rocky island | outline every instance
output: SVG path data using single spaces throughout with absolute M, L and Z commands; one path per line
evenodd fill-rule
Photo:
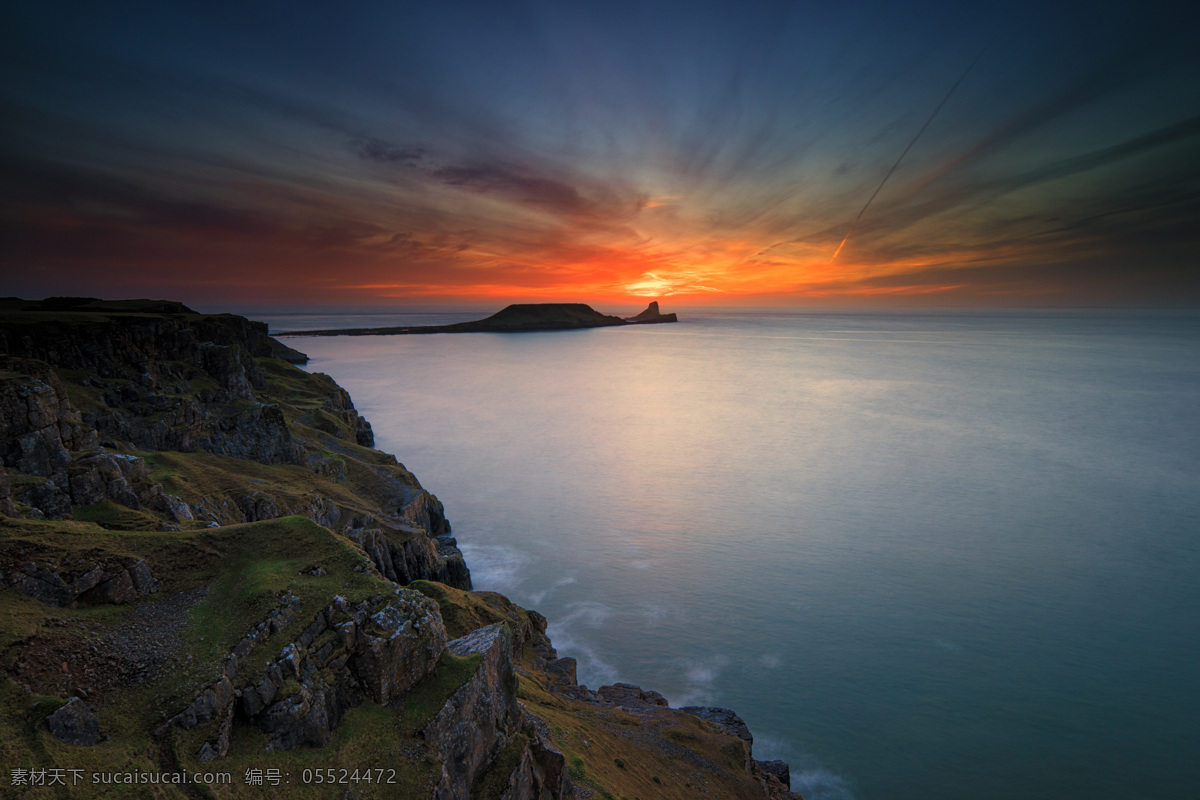
M 581 303 L 512 304 L 485 319 L 445 325 L 387 327 L 291 331 L 280 336 L 393 335 L 447 333 L 476 333 L 483 332 L 506 333 L 578 329 L 643 324 L 677 322 L 677 314 L 661 314 L 657 301 L 650 303 L 647 309 L 635 316 L 627 318 L 605 315 Z
M 374 449 L 373 429 L 331 377 L 297 368 L 304 356 L 269 337 L 265 325 L 227 314 L 205 315 L 177 303 L 59 298 L 34 303 L 11 298 L 0 301 L 0 643 L 5 675 L 0 687 L 0 739 L 5 797 L 261 798 L 266 791 L 297 797 L 552 800 L 560 798 L 793 798 L 786 763 L 754 760 L 751 733 L 733 711 L 715 708 L 672 709 L 660 694 L 625 683 L 591 689 L 576 682 L 575 661 L 554 651 L 544 617 L 495 593 L 475 591 L 441 503 L 393 456 Z

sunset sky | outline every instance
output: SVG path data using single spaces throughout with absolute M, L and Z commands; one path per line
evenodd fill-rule
M 69 3 L 6 1 L 1 11 L 0 295 L 154 296 L 199 303 L 354 305 L 573 300 L 605 304 L 821 304 L 972 305 L 1200 304 L 1200 49 L 1188 4 L 673 2 L 171 3 Z

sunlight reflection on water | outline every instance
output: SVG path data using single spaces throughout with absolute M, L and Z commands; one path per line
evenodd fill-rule
M 673 703 L 713 703 L 737 709 L 755 731 L 757 758 L 789 757 L 799 791 L 812 798 L 1169 796 L 1200 781 L 1192 753 L 1200 693 L 1191 674 L 1200 608 L 1200 486 L 1194 453 L 1200 452 L 1200 327 L 1194 317 L 1119 314 L 759 315 L 706 312 L 674 326 L 532 334 L 286 340 L 314 357 L 310 369 L 332 373 L 374 425 L 380 448 L 393 452 L 443 501 L 479 588 L 499 590 L 547 615 L 559 653 L 579 657 L 580 681 L 593 686 L 622 679 L 662 691 Z M 1125 761 L 1158 783 L 1150 788 L 1118 766 Z

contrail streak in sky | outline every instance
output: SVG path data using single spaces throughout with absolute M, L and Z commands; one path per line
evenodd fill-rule
M 854 219 L 846 235 L 831 258 L 830 263 L 837 258 L 861 218 L 910 150 L 925 131 L 971 70 L 987 50 L 986 46 L 952 86 L 892 166 L 876 189 Z

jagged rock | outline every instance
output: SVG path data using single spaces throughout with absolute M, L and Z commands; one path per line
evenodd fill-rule
M 161 582 L 153 576 L 147 564 L 142 559 L 127 567 L 127 571 L 131 578 L 134 587 L 136 591 L 142 594 L 148 594 L 157 593 L 161 587 Z
M 376 703 L 384 704 L 406 691 L 433 670 L 446 646 L 447 635 L 436 603 L 418 592 L 398 588 L 395 595 L 384 608 L 357 622 L 357 639 L 351 662 L 367 693 Z
M 529 740 L 521 761 L 510 782 L 510 787 L 506 796 L 511 800 L 554 800 L 571 796 L 565 756 L 559 748 L 553 744 L 548 727 L 544 721 L 526 711 L 523 716 L 523 731 Z
M 361 415 L 355 414 L 354 425 L 355 440 L 358 445 L 365 447 L 374 447 L 375 440 L 371 424 Z
M 42 365 L 26 361 L 14 364 L 6 360 L 4 367 L 31 369 L 41 373 L 41 378 L 31 375 L 7 377 L 0 381 L 0 431 L 5 432 L 0 438 L 0 460 L 6 465 L 32 475 L 47 477 L 60 472 L 69 463 L 70 457 L 63 440 L 63 433 L 73 431 L 70 408 L 65 392 L 59 392 Z
M 200 450 L 272 464 L 304 462 L 303 447 L 294 441 L 277 405 L 256 403 L 255 389 L 266 384 L 252 356 L 271 356 L 280 346 L 267 336 L 265 326 L 231 315 L 196 319 L 183 316 L 124 318 L 119 325 L 81 315 L 75 319 L 22 320 L 9 325 L 0 320 L 0 353 L 7 349 L 7 362 L 33 363 L 86 371 L 107 380 L 87 379 L 110 387 L 100 399 L 110 409 L 88 411 L 81 429 L 78 415 L 65 405 L 65 394 L 38 376 L 17 381 L 24 388 L 0 387 L 0 420 L 13 430 L 12 443 L 24 437 L 24 453 L 18 457 L 0 449 L 0 460 L 27 473 L 48 476 L 66 464 L 56 439 L 69 450 L 98 447 L 98 432 L 145 449 L 189 451 Z M 185 396 L 190 380 L 200 374 L 216 382 L 221 389 Z
M 715 723 L 734 735 L 752 745 L 753 737 L 746 723 L 731 709 L 717 707 L 684 707 L 679 710 Z
M 426 580 L 437 581 L 457 588 L 470 589 L 470 576 L 460 551 L 453 545 L 448 546 L 417 531 L 409 531 L 407 538 L 397 541 L 401 537 L 399 533 L 376 528 L 348 530 L 347 536 L 365 551 L 381 575 L 403 586 L 415 580 Z
M 148 498 L 161 493 L 161 488 L 156 492 L 143 459 L 122 454 L 104 453 L 80 459 L 70 467 L 70 500 L 76 505 L 90 505 L 106 499 L 135 510 L 142 508 L 140 497 Z
M 459 657 L 478 653 L 484 656 L 474 675 L 450 698 L 424 731 L 425 738 L 442 762 L 442 775 L 434 794 L 435 800 L 469 800 L 471 785 L 519 729 L 523 716 L 517 700 L 517 679 L 512 660 L 512 635 L 506 623 L 495 623 L 453 641 L 446 648 Z
M 234 686 L 227 676 L 223 676 L 215 683 L 206 689 L 182 712 L 172 720 L 179 726 L 185 729 L 189 729 L 223 715 L 228 712 L 236 697 Z
M 406 485 L 396 481 L 399 487 L 403 487 L 400 492 L 401 496 L 396 502 L 400 518 L 414 527 L 422 529 L 431 537 L 448 536 L 452 532 L 451 527 L 445 516 L 443 504 L 434 495 L 422 490 L 418 486 Z
M 73 697 L 65 704 L 46 718 L 51 732 L 58 739 L 68 744 L 88 746 L 98 744 L 102 739 L 99 730 L 99 722 L 95 715 L 83 704 L 79 697 Z
M 352 610 L 341 597 L 317 615 L 295 641 L 285 644 L 257 684 L 233 688 L 239 672 L 238 659 L 247 657 L 257 642 L 263 637 L 286 626 L 299 602 L 296 597 L 283 597 L 279 608 L 242 640 L 226 660 L 223 677 L 172 720 L 186 729 L 231 712 L 236 701 L 243 715 L 269 735 L 268 749 L 285 749 L 326 743 L 346 710 L 359 704 L 368 696 L 383 704 L 404 693 L 435 668 L 445 647 L 445 631 L 435 605 L 416 592 L 400 589 L 372 614 L 368 602 Z M 201 748 L 200 757 L 221 758 L 227 748 L 227 738 L 220 734 Z M 332 640 L 321 635 L 332 625 L 338 635 Z
M 262 380 L 252 362 L 243 359 L 243 349 L 237 346 L 221 345 L 210 342 L 201 342 L 197 350 L 197 364 L 227 390 L 232 397 L 248 400 L 255 400 L 253 384 L 262 385 Z
M 14 466 L 24 472 L 41 476 L 49 476 L 59 472 L 70 463 L 70 456 L 63 444 L 56 428 L 51 424 L 42 429 L 33 431 L 20 436 L 16 440 L 19 451 L 19 455 Z
M 291 749 L 303 745 L 319 746 L 328 740 L 331 726 L 324 692 L 313 688 L 308 685 L 301 684 L 299 692 L 274 704 L 258 716 L 257 723 L 264 732 L 274 735 L 268 745 L 269 749 Z
M 51 567 L 31 562 L 4 576 L 5 584 L 15 590 L 49 605 L 68 607 L 77 601 L 118 604 L 129 601 L 139 595 L 158 592 L 161 585 L 144 561 L 128 558 L 107 566 L 97 563 L 68 583 Z
M 346 473 L 346 463 L 344 458 L 310 452 L 307 456 L 307 461 L 309 468 L 319 475 L 328 476 L 339 482 L 345 482 L 347 478 Z
M 770 761 L 757 761 L 755 762 L 760 770 L 765 773 L 773 776 L 781 782 L 785 788 L 790 789 L 790 768 L 788 764 L 781 760 L 774 760 Z
M 80 595 L 80 599 L 93 603 L 121 604 L 126 602 L 138 595 L 128 571 L 123 570 Z
M 189 506 L 194 519 L 211 522 L 217 525 L 239 524 L 247 521 L 244 513 L 238 505 L 222 498 L 218 504 L 214 499 L 206 497 Z
M 274 498 L 257 491 L 237 501 L 246 521 L 250 522 L 274 519 L 282 516 Z
M 72 517 L 73 511 L 68 492 L 58 486 L 54 480 L 47 480 L 32 487 L 17 499 L 27 504 L 33 509 L 39 512 L 41 517 L 51 519 L 64 519 Z
M 27 563 L 18 571 L 11 572 L 5 576 L 5 582 L 12 589 L 47 604 L 64 607 L 73 602 L 75 595 L 68 584 L 54 571 L 48 567 L 34 563 Z
M 624 683 L 617 683 L 610 686 L 601 686 L 596 693 L 603 702 L 623 707 L 639 709 L 653 707 L 665 707 L 669 704 L 662 695 L 652 690 L 644 690 L 635 685 Z
M 155 507 L 159 510 L 167 514 L 177 522 L 194 520 L 195 518 L 189 506 L 179 496 L 164 494 L 160 495 Z
M 577 660 L 568 656 L 547 662 L 545 669 L 546 673 L 553 678 L 572 686 L 577 685 Z
M 231 703 L 224 715 L 216 737 L 211 741 L 204 743 L 198 754 L 198 759 L 203 762 L 208 762 L 218 760 L 226 756 L 230 745 L 235 714 L 235 706 Z
M 9 478 L 2 462 L 0 462 L 0 515 L 7 516 L 16 516 L 17 512 L 15 505 L 11 498 L 11 486 Z
M 626 322 L 641 323 L 656 323 L 677 322 L 677 314 L 673 313 L 663 314 L 660 311 L 658 301 L 651 301 L 646 309 L 635 316 L 626 318 Z
M 328 498 L 317 495 L 308 506 L 300 511 L 302 515 L 327 528 L 334 529 L 342 517 L 342 512 L 334 502 Z

